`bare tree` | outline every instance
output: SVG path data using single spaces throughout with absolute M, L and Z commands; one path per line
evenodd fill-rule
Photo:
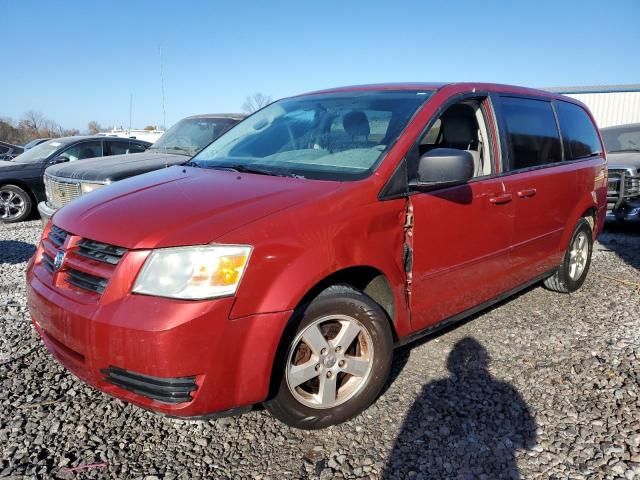
M 99 133 L 102 128 L 100 124 L 97 121 L 93 120 L 88 123 L 88 124 L 87 128 L 89 133 L 94 135 L 98 133 Z
M 45 125 L 48 121 L 41 112 L 30 110 L 24 113 L 23 119 L 19 123 L 19 128 L 36 133 L 40 131 Z
M 243 111 L 250 114 L 264 107 L 272 102 L 272 98 L 261 93 L 258 92 L 250 96 L 247 96 L 242 106 Z

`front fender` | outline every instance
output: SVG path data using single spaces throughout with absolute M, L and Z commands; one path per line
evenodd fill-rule
M 355 207 L 342 204 L 312 206 L 311 210 L 291 209 L 277 214 L 250 225 L 219 240 L 225 243 L 251 243 L 254 249 L 231 312 L 231 319 L 261 313 L 294 310 L 309 291 L 329 276 L 346 268 L 364 266 L 375 268 L 384 274 L 392 288 L 396 309 L 396 329 L 403 332 L 408 325 L 408 313 L 404 296 L 404 272 L 402 262 L 404 207 L 404 199 L 383 202 L 375 201 Z

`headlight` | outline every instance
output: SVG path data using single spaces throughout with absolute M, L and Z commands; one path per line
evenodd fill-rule
M 45 194 L 48 200 L 52 199 L 51 190 L 50 180 L 48 176 L 45 176 L 44 179 L 45 190 Z
M 165 297 L 197 300 L 225 296 L 235 294 L 247 264 L 251 251 L 251 247 L 244 245 L 208 245 L 210 246 L 184 247 L 159 249 L 152 252 L 147 259 L 135 282 L 133 292 L 143 294 Z
M 91 192 L 100 188 L 104 187 L 105 185 L 101 183 L 83 183 L 85 182 L 81 183 L 81 188 L 82 194 L 87 194 Z

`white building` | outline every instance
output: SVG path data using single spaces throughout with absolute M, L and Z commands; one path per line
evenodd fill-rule
M 114 128 L 111 130 L 98 133 L 98 135 L 105 136 L 110 136 L 126 138 L 132 138 L 147 141 L 153 143 L 165 132 L 163 130 L 159 130 L 123 129 L 118 129 Z
M 640 123 L 640 84 L 628 85 L 591 86 L 575 87 L 556 87 L 543 89 L 551 92 L 558 93 L 572 97 L 586 104 L 594 116 L 599 128 L 634 123 Z

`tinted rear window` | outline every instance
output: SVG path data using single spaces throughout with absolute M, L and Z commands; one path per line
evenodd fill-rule
M 510 170 L 515 170 L 535 167 L 562 161 L 561 143 L 554 114 L 550 102 L 523 98 L 502 97 L 501 101 L 502 113 L 508 138 L 510 159 Z
M 577 105 L 565 102 L 557 102 L 557 111 L 563 139 L 566 160 L 574 160 L 600 154 L 602 149 L 599 140 L 598 135 L 592 122 L 584 109 Z

